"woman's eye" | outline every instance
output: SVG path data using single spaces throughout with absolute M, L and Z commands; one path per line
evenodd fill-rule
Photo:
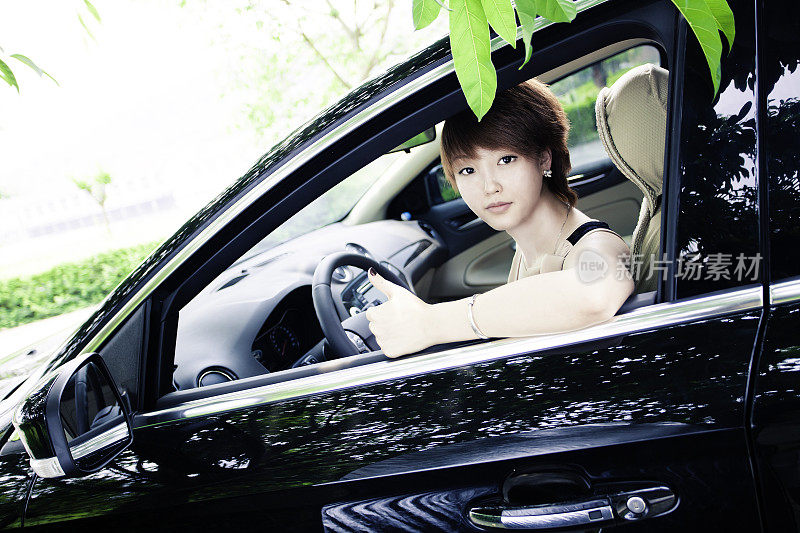
M 473 174 L 474 170 L 472 167 L 465 167 L 458 172 L 458 174 L 463 175 Z
M 508 155 L 500 158 L 499 163 L 500 164 L 508 164 L 513 161 L 517 158 L 516 156 Z

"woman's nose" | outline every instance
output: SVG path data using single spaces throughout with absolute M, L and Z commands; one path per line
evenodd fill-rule
M 494 174 L 495 173 L 490 172 L 485 174 L 484 185 L 484 192 L 488 195 L 501 191 L 502 189 L 501 185 Z

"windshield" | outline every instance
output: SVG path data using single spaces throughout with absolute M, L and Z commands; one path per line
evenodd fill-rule
M 341 220 L 345 217 L 366 192 L 375 182 L 394 162 L 403 157 L 404 152 L 397 152 L 381 156 L 356 172 L 317 198 L 269 234 L 231 266 L 238 264 L 275 246 L 299 236 Z

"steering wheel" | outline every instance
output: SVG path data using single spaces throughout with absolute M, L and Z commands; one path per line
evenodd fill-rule
M 325 256 L 315 269 L 312 285 L 312 297 L 315 310 L 323 333 L 336 357 L 344 357 L 357 354 L 361 352 L 358 345 L 353 342 L 347 332 L 357 335 L 356 341 L 360 338 L 370 350 L 379 350 L 380 348 L 369 328 L 369 323 L 366 317 L 366 313 L 358 313 L 342 322 L 338 314 L 331 289 L 331 284 L 333 273 L 339 266 L 350 265 L 365 270 L 373 268 L 384 278 L 413 292 L 406 281 L 377 261 L 357 253 L 347 252 L 339 252 Z

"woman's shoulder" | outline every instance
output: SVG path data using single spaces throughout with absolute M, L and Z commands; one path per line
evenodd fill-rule
M 624 242 L 624 240 L 619 234 L 612 230 L 607 222 L 598 219 L 592 218 L 580 211 L 574 208 L 575 214 L 575 220 L 571 226 L 571 230 L 566 238 L 565 247 L 569 249 L 577 245 L 579 241 L 587 235 L 603 232 L 615 235 Z

